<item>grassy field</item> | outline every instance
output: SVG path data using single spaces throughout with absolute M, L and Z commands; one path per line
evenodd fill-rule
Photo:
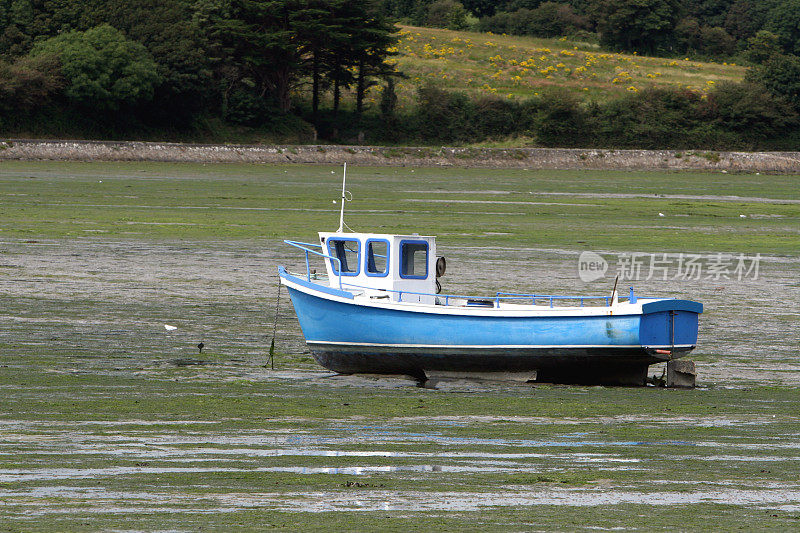
M 417 87 L 424 83 L 431 82 L 448 89 L 465 91 L 474 94 L 489 94 L 512 98 L 528 97 L 557 87 L 599 102 L 627 92 L 636 92 L 651 86 L 681 87 L 704 93 L 723 81 L 742 81 L 746 68 L 733 64 L 703 62 L 682 58 L 659 58 L 604 52 L 597 45 L 560 39 L 548 39 L 476 33 L 417 27 L 401 27 L 400 40 L 396 48 L 396 67 L 408 77 L 398 83 L 399 106 L 401 110 L 410 106 Z M 370 94 L 370 102 L 376 104 L 380 98 L 380 88 L 376 87 Z
M 33 163 L 0 165 L 0 505 L 0 529 L 12 531 L 151 530 L 477 531 L 588 530 L 795 530 L 800 524 L 800 365 L 797 360 L 799 280 L 800 176 L 725 175 L 721 174 L 387 168 L 351 169 L 347 222 L 353 229 L 433 233 L 448 261 L 445 291 L 485 293 L 501 287 L 545 292 L 606 293 L 614 279 L 585 284 L 577 278 L 577 253 L 590 248 L 610 259 L 622 252 L 744 253 L 764 256 L 758 279 L 641 280 L 635 283 L 640 294 L 688 296 L 705 303 L 697 360 L 699 388 L 690 390 L 442 382 L 430 390 L 399 379 L 333 376 L 313 363 L 284 292 L 279 308 L 276 370 L 264 368 L 276 303 L 276 265 L 298 268 L 303 262 L 280 239 L 311 239 L 317 230 L 336 229 L 340 169 L 321 166 Z

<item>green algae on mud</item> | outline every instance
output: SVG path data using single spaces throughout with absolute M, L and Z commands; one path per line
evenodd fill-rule
M 446 288 L 483 292 L 510 283 L 524 291 L 603 291 L 605 286 L 578 281 L 574 262 L 580 250 L 762 253 L 765 257 L 759 280 L 642 281 L 636 288 L 654 295 L 689 295 L 707 304 L 697 351 L 699 389 L 692 391 L 447 382 L 432 390 L 385 378 L 334 376 L 317 367 L 306 351 L 290 305 L 281 300 L 276 371 L 265 368 L 275 302 L 275 265 L 300 265 L 277 238 L 312 238 L 316 230 L 335 225 L 340 168 L 242 165 L 4 163 L 0 170 L 0 481 L 4 525 L 13 530 L 175 529 L 396 530 L 556 530 L 593 528 L 666 529 L 795 529 L 800 521 L 800 394 L 800 369 L 795 354 L 798 314 L 790 304 L 799 298 L 797 177 L 674 173 L 477 171 L 458 169 L 352 169 L 347 223 L 362 230 L 434 232 L 449 260 Z
M 257 528 L 262 522 L 280 518 L 287 528 L 312 527 L 311 515 L 326 512 L 325 529 L 335 530 L 347 523 L 425 524 L 436 518 L 447 528 L 468 527 L 472 519 L 494 529 L 533 522 L 546 529 L 611 521 L 631 527 L 647 527 L 642 513 L 665 514 L 664 527 L 682 520 L 684 527 L 700 527 L 715 512 L 724 523 L 791 525 L 795 514 L 774 507 L 796 504 L 799 398 L 794 388 L 712 388 L 690 391 L 623 388 L 495 385 L 480 391 L 466 383 L 448 393 L 414 387 L 377 387 L 358 378 L 336 386 L 325 375 L 276 377 L 265 370 L 255 382 L 219 380 L 219 369 L 153 368 L 146 372 L 94 375 L 89 372 L 64 373 L 76 362 L 67 357 L 60 362 L 30 354 L 26 367 L 0 369 L 0 382 L 7 395 L 0 416 L 5 422 L 3 452 L 0 468 L 0 489 L 20 530 L 89 519 L 93 527 L 123 519 L 142 528 L 192 527 L 202 518 L 207 526 Z M 771 485 L 765 494 L 787 492 L 787 501 L 757 504 L 753 499 Z M 248 364 L 233 365 L 227 371 L 249 373 Z M 678 509 L 665 509 L 662 498 L 673 498 Z M 729 495 L 746 502 L 720 503 Z
M 344 387 L 329 386 L 324 380 L 274 379 L 266 372 L 256 387 L 219 381 L 211 367 L 201 379 L 179 379 L 156 372 L 138 377 L 138 386 L 114 378 L 127 395 L 105 401 L 90 397 L 102 378 L 72 380 L 22 378 L 26 390 L 33 385 L 39 394 L 14 392 L 1 418 L 16 420 L 5 427 L 3 461 L 0 465 L 0 489 L 16 530 L 37 529 L 47 523 L 57 528 L 85 522 L 92 530 L 120 525 L 144 529 L 211 527 L 253 529 L 277 521 L 287 529 L 341 530 L 355 526 L 385 529 L 417 528 L 517 529 L 531 523 L 545 530 L 607 524 L 652 530 L 652 514 L 660 516 L 658 527 L 703 528 L 710 516 L 715 518 L 714 527 L 740 525 L 785 528 L 795 523 L 797 513 L 779 507 L 797 504 L 797 392 L 767 388 L 676 391 L 596 387 L 500 386 L 477 394 L 469 385 L 448 393 L 416 388 L 374 388 L 354 380 Z M 2 374 L 0 382 L 7 386 L 10 375 Z
M 795 195 L 798 175 L 738 175 L 714 173 L 495 170 L 450 168 L 351 168 L 348 185 L 356 197 L 348 206 L 349 225 L 388 232 L 433 231 L 454 243 L 554 246 L 565 247 L 625 248 L 635 241 L 643 251 L 679 251 L 688 239 L 698 250 L 773 253 L 795 252 L 800 208 Z M 4 163 L 0 169 L 0 235 L 9 238 L 44 238 L 89 237 L 136 239 L 193 239 L 308 238 L 335 220 L 337 189 L 340 185 L 341 168 L 326 166 L 284 166 L 229 164 L 95 163 Z

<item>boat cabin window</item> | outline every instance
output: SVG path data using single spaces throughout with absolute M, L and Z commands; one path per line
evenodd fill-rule
M 328 239 L 327 243 L 329 255 L 338 258 L 341 262 L 341 275 L 348 275 L 353 276 L 358 275 L 360 268 L 360 242 L 356 239 Z M 331 258 L 333 273 L 338 275 L 339 263 Z
M 401 241 L 400 248 L 401 262 L 400 277 L 414 279 L 426 279 L 428 274 L 428 244 L 424 241 Z
M 389 241 L 382 239 L 368 239 L 365 246 L 366 254 L 366 275 L 371 276 L 381 277 L 388 275 L 389 265 Z

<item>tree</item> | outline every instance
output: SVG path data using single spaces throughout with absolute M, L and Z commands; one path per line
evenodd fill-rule
M 380 115 L 383 125 L 382 133 L 384 138 L 390 140 L 396 140 L 401 136 L 400 122 L 396 114 L 396 109 L 398 100 L 395 87 L 395 76 L 389 76 L 386 80 L 386 84 L 381 92 L 380 109 Z
M 713 56 L 729 56 L 734 53 L 735 45 L 735 40 L 721 27 L 713 27 L 705 26 L 701 28 L 700 35 L 702 46 L 702 51 L 707 54 Z
M 587 126 L 587 120 L 586 111 L 578 100 L 571 93 L 561 92 L 545 93 L 541 99 L 535 125 L 535 133 L 537 142 L 545 146 L 559 146 L 568 147 L 585 145 L 590 130 Z
M 288 112 L 291 106 L 290 92 L 300 80 L 303 63 L 301 43 L 297 39 L 291 20 L 301 6 L 301 0 L 224 0 L 209 6 L 209 13 L 205 15 L 211 24 L 212 37 L 220 42 L 218 63 L 227 63 L 236 70 L 232 86 L 247 76 L 253 80 L 258 95 L 262 98 L 270 96 L 276 101 L 281 111 Z
M 462 3 L 467 10 L 475 16 L 479 18 L 494 15 L 499 5 L 502 5 L 504 2 L 496 0 L 463 0 Z
M 762 87 L 751 83 L 738 84 L 729 82 L 725 82 L 716 87 L 708 96 L 708 102 L 714 109 L 714 121 L 729 131 L 735 132 L 741 136 L 756 139 L 764 139 L 780 136 L 788 126 L 796 125 L 797 115 L 783 98 L 774 96 L 764 91 Z
M 313 121 L 317 123 L 317 115 L 319 107 L 320 93 L 324 79 L 323 74 L 328 70 L 328 63 L 335 60 L 329 52 L 331 48 L 341 49 L 336 44 L 340 45 L 345 43 L 347 35 L 341 16 L 342 0 L 310 0 L 304 8 L 291 15 L 291 26 L 296 28 L 298 41 L 302 44 L 300 52 L 311 74 L 312 82 L 312 107 Z
M 455 0 L 437 0 L 428 6 L 428 12 L 426 21 L 426 25 L 430 26 L 455 30 L 462 30 L 467 28 L 467 12 L 462 4 Z
M 11 59 L 26 54 L 34 43 L 72 31 L 84 31 L 105 23 L 121 31 L 128 39 L 142 43 L 150 52 L 157 65 L 157 72 L 161 81 L 154 89 L 154 97 L 149 108 L 141 114 L 149 119 L 157 118 L 172 125 L 181 122 L 187 123 L 200 109 L 208 94 L 213 93 L 205 43 L 201 37 L 193 20 L 195 2 L 190 0 L 54 0 L 0 0 L 0 53 Z
M 416 11 L 420 9 L 420 6 L 427 3 L 427 0 L 383 0 L 381 3 L 381 11 L 383 15 L 396 19 L 410 20 L 414 16 Z
M 30 53 L 31 57 L 50 55 L 58 58 L 61 66 L 61 72 L 66 82 L 65 95 L 76 103 L 97 109 L 116 110 L 123 105 L 136 103 L 152 98 L 154 86 L 161 80 L 156 71 L 156 65 L 149 53 L 143 45 L 129 40 L 119 31 L 108 25 L 102 25 L 84 32 L 74 31 L 51 38 L 34 46 Z
M 680 15 L 680 0 L 601 0 L 597 6 L 598 22 L 598 29 L 601 35 L 601 44 L 613 49 L 643 53 L 653 55 L 658 49 L 667 47 Z
M 351 29 L 350 40 L 351 52 L 347 59 L 355 66 L 356 104 L 356 113 L 360 115 L 363 111 L 363 103 L 367 90 L 376 83 L 374 78 L 383 78 L 395 74 L 395 67 L 386 62 L 388 58 L 398 52 L 390 50 L 397 41 L 396 33 L 398 29 L 381 15 L 377 5 L 369 0 L 352 0 L 346 3 L 355 11 L 363 14 L 359 24 L 354 25 Z
M 634 147 L 652 149 L 668 147 L 682 147 L 693 142 L 692 132 L 703 123 L 696 110 L 701 100 L 700 95 L 692 91 L 670 88 L 649 88 L 637 93 L 628 93 L 623 96 L 598 105 L 593 109 L 591 127 L 596 139 L 602 140 L 607 146 Z
M 0 61 L 0 108 L 6 113 L 14 113 L 25 112 L 38 107 L 44 106 L 63 86 L 63 81 L 59 73 L 58 59 L 50 55 L 44 55 L 34 58 L 24 57 L 11 64 Z
M 789 54 L 800 55 L 800 0 L 783 0 L 769 11 L 764 29 L 773 33 L 779 36 L 784 51 Z
M 764 26 L 767 14 L 776 0 L 736 0 L 731 6 L 726 16 L 724 26 L 727 32 L 735 38 L 739 40 L 747 39 L 754 36 Z
M 695 52 L 702 48 L 701 29 L 700 23 L 696 17 L 685 17 L 678 22 L 674 31 L 674 37 L 678 49 L 682 52 Z
M 581 29 L 585 29 L 588 25 L 586 20 L 575 14 L 571 5 L 548 1 L 542 3 L 535 9 L 530 14 L 527 21 L 527 26 L 525 34 L 546 37 L 550 37 L 563 36 L 574 32 Z
M 426 85 L 418 89 L 418 96 L 417 117 L 419 133 L 423 139 L 430 140 L 435 139 L 445 142 L 455 142 L 466 141 L 474 138 L 474 103 L 464 92 L 448 92 L 432 85 Z
M 772 94 L 784 98 L 792 104 L 796 110 L 800 111 L 800 57 L 789 55 L 774 55 L 762 65 L 755 67 L 748 72 L 746 80 L 761 84 Z
M 749 61 L 757 64 L 761 64 L 767 61 L 774 56 L 781 54 L 782 50 L 779 42 L 780 38 L 776 35 L 765 30 L 757 31 L 755 36 L 747 40 L 748 46 L 745 55 Z
M 162 119 L 174 124 L 176 120 L 187 122 L 210 100 L 209 95 L 213 93 L 211 64 L 209 59 L 207 38 L 201 34 L 198 20 L 194 18 L 195 8 L 194 3 L 187 0 L 104 0 L 97 17 L 121 30 L 130 39 L 143 44 L 148 50 L 157 64 L 157 72 L 161 81 L 155 89 L 157 108 L 150 110 L 149 115 L 160 114 Z
M 319 94 L 324 85 L 334 84 L 334 108 L 338 108 L 340 89 L 352 83 L 356 83 L 357 111 L 361 113 L 365 93 L 375 76 L 383 76 L 395 70 L 384 61 L 392 53 L 388 50 L 396 41 L 394 25 L 389 24 L 377 5 L 370 0 L 209 0 L 201 8 L 201 17 L 208 22 L 218 64 L 226 66 L 222 71 L 227 86 L 223 94 L 228 94 L 238 85 L 250 79 L 259 97 L 273 99 L 284 113 L 291 109 L 291 90 L 301 85 L 310 76 L 312 85 L 312 106 L 315 114 L 319 104 Z
M 717 26 L 721 26 L 725 23 L 726 16 L 732 5 L 735 0 L 692 0 L 688 3 L 688 11 L 699 20 L 701 25 L 713 27 Z
M 20 57 L 28 53 L 35 40 L 41 40 L 74 30 L 84 31 L 107 21 L 99 16 L 99 8 L 106 0 L 84 0 L 77 2 L 70 0 L 0 0 L 0 54 L 10 58 Z

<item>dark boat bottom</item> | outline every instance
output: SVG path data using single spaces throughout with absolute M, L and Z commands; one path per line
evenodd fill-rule
M 338 346 L 326 349 L 316 345 L 311 347 L 314 358 L 322 366 L 336 372 L 344 374 L 366 373 L 373 374 L 402 374 L 412 376 L 424 383 L 428 378 L 425 371 L 489 372 L 536 372 L 535 382 L 565 384 L 600 385 L 645 386 L 649 365 L 665 361 L 639 348 L 610 348 L 534 349 L 516 350 L 512 353 L 502 349 L 488 350 L 476 350 L 472 353 L 425 353 L 421 351 L 402 353 L 356 349 L 352 351 L 341 351 L 342 347 Z M 676 351 L 675 358 L 687 354 L 690 349 Z

